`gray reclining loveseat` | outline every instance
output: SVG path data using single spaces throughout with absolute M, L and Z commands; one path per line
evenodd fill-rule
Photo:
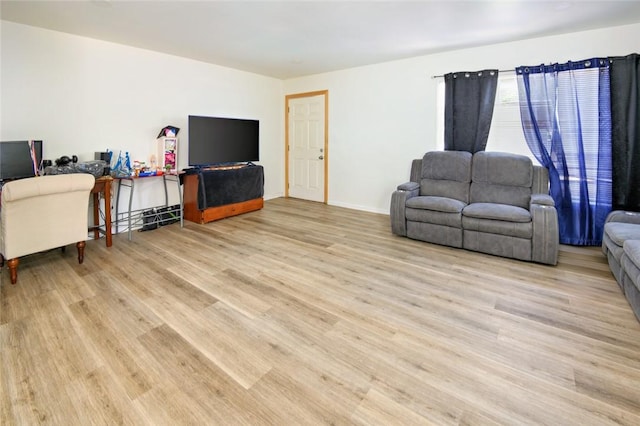
M 398 186 L 392 195 L 390 213 L 393 234 L 433 243 L 472 250 L 500 256 L 553 265 L 557 263 L 559 242 L 557 213 L 552 199 L 548 194 L 548 173 L 545 168 L 533 165 L 527 156 L 496 152 L 480 152 L 473 154 L 460 151 L 436 151 L 426 153 L 422 160 L 413 160 L 411 172 L 411 181 Z

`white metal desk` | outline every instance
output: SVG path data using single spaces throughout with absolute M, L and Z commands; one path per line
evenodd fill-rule
M 165 174 L 159 175 L 138 177 L 134 176 L 128 177 L 119 177 L 115 178 L 118 184 L 115 207 L 115 217 L 116 235 L 119 231 L 119 224 L 125 220 L 127 221 L 128 239 L 132 240 L 132 227 L 145 221 L 149 216 L 144 214 L 147 211 L 153 211 L 159 208 L 169 208 L 169 197 L 167 185 L 167 181 L 172 181 L 176 183 L 179 196 L 179 205 L 175 208 L 163 212 L 172 216 L 178 214 L 181 228 L 184 226 L 183 201 L 179 174 Z M 133 196 L 136 181 L 142 179 L 157 178 L 162 177 L 163 181 L 165 200 L 164 206 L 148 207 L 132 210 Z M 120 196 L 123 188 L 129 188 L 129 193 L 128 208 L 127 212 L 119 212 Z M 166 222 L 174 220 L 173 216 L 165 219 L 158 218 L 150 222 L 146 222 L 147 225 L 152 224 L 160 225 Z

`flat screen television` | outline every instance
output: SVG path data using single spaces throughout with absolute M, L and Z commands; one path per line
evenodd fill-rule
M 250 119 L 211 117 L 189 115 L 188 120 L 188 161 L 190 166 L 197 167 L 235 163 L 246 163 L 259 161 L 259 121 Z
M 29 141 L 4 141 L 0 143 L 0 181 L 10 180 L 36 176 L 42 160 L 42 141 L 32 141 L 31 146 Z

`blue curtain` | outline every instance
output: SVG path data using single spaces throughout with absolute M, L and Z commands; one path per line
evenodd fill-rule
M 612 177 L 611 154 L 611 113 L 609 75 L 609 63 L 607 59 L 596 58 L 561 64 L 516 67 L 522 124 L 527 144 L 540 163 L 549 169 L 550 193 L 555 202 L 558 214 L 561 243 L 575 245 L 601 245 L 605 217 L 611 210 Z

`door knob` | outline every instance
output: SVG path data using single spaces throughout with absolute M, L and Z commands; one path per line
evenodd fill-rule
M 322 155 L 318 157 L 319 160 L 323 160 L 324 159 L 324 155 L 323 157 Z

